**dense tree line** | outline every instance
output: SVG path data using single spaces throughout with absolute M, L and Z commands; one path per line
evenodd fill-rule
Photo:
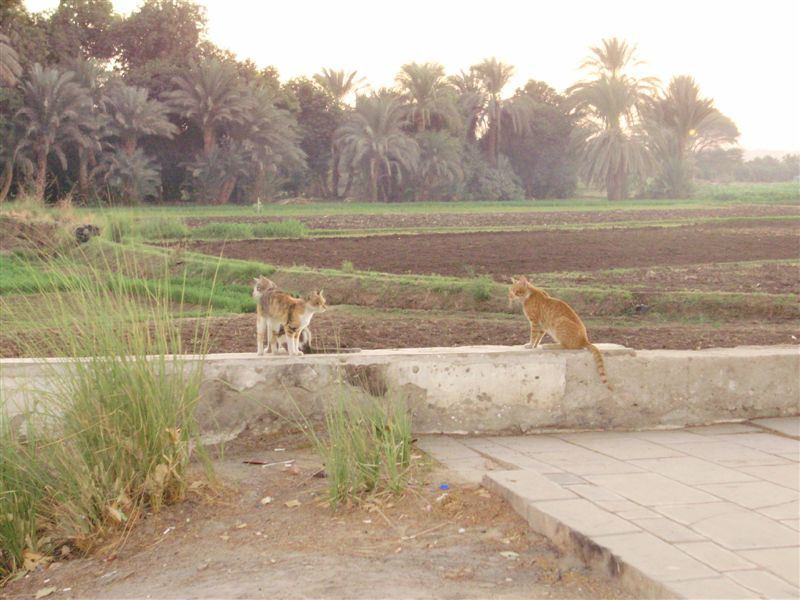
M 134 203 L 144 200 L 216 203 L 267 201 L 286 194 L 336 199 L 354 198 L 384 201 L 569 197 L 580 180 L 606 191 L 609 199 L 621 199 L 635 193 L 671 197 L 688 197 L 696 174 L 713 170 L 712 155 L 731 152 L 739 133 L 733 122 L 718 111 L 690 76 L 675 76 L 665 87 L 652 78 L 636 78 L 631 72 L 639 63 L 635 47 L 616 39 L 604 40 L 582 65 L 587 77 L 561 94 L 543 82 L 532 80 L 512 93 L 507 89 L 515 67 L 490 58 L 450 76 L 438 63 L 409 63 L 400 67 L 393 87 L 370 90 L 356 72 L 323 69 L 320 73 L 283 82 L 274 68 L 260 69 L 211 44 L 205 37 L 205 9 L 187 0 L 146 0 L 127 18 L 115 14 L 110 0 L 65 0 L 51 13 L 30 14 L 19 0 L 6 0 L 0 8 L 0 201 L 9 195 L 30 194 L 41 200 L 71 193 L 76 199 Z

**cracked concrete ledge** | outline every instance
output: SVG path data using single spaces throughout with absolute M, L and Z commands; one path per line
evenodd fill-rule
M 613 392 L 600 383 L 590 352 L 567 351 L 548 346 L 534 350 L 504 346 L 375 350 L 349 354 L 259 357 L 254 354 L 217 354 L 206 356 L 200 402 L 197 414 L 203 433 L 221 439 L 232 436 L 247 426 L 267 430 L 280 428 L 282 415 L 296 415 L 299 408 L 311 420 L 320 416 L 325 402 L 343 392 L 374 396 L 399 395 L 406 399 L 413 414 L 414 433 L 487 434 L 566 430 L 664 428 L 798 414 L 800 397 L 800 346 L 743 347 L 694 351 L 660 350 L 637 351 L 613 344 L 600 344 Z M 48 378 L 57 377 L 72 362 L 67 359 L 1 359 L 0 364 L 0 396 L 11 415 L 21 417 L 39 390 L 48 390 Z

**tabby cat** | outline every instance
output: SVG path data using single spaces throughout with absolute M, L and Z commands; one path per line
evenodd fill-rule
M 509 289 L 509 302 L 522 299 L 524 313 L 531 324 L 530 342 L 525 348 L 537 348 L 545 334 L 549 334 L 552 339 L 566 349 L 587 349 L 593 354 L 601 380 L 611 389 L 607 379 L 602 354 L 589 340 L 585 326 L 577 314 L 566 302 L 552 297 L 543 290 L 535 287 L 523 275 L 517 279 L 511 278 L 512 284 Z
M 264 338 L 266 333 L 268 350 L 272 353 L 277 353 L 280 327 L 284 328 L 286 334 L 287 350 L 290 355 L 296 355 L 304 353 L 300 350 L 300 338 L 303 332 L 308 326 L 314 314 L 326 311 L 326 302 L 321 290 L 312 292 L 303 299 L 294 298 L 287 293 L 278 289 L 274 282 L 263 276 L 255 279 L 253 295 L 257 302 L 257 353 L 262 356 L 264 352 Z

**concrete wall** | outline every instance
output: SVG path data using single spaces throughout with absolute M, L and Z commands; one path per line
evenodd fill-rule
M 493 346 L 362 351 L 354 354 L 258 357 L 253 354 L 209 355 L 204 366 L 205 377 L 197 418 L 208 436 L 231 437 L 246 427 L 269 430 L 281 427 L 281 415 L 293 415 L 299 407 L 308 418 L 320 417 L 324 404 L 343 392 L 377 396 L 403 395 L 413 412 L 414 430 L 419 433 L 515 433 L 555 429 L 624 429 L 683 426 L 753 418 L 800 414 L 800 346 L 745 347 L 694 351 L 637 351 L 614 345 L 600 345 L 613 392 L 601 384 L 590 353 L 545 347 L 537 350 Z M 69 365 L 64 359 L 50 359 L 46 368 L 39 359 L 1 359 L 0 364 L 0 394 L 11 414 L 20 417 L 40 389 L 48 389 L 48 378 Z

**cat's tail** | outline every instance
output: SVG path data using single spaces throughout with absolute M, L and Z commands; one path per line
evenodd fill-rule
M 589 343 L 586 348 L 593 354 L 599 375 L 603 383 L 611 390 L 614 388 L 609 384 L 605 368 L 603 357 L 601 353 L 593 344 Z

